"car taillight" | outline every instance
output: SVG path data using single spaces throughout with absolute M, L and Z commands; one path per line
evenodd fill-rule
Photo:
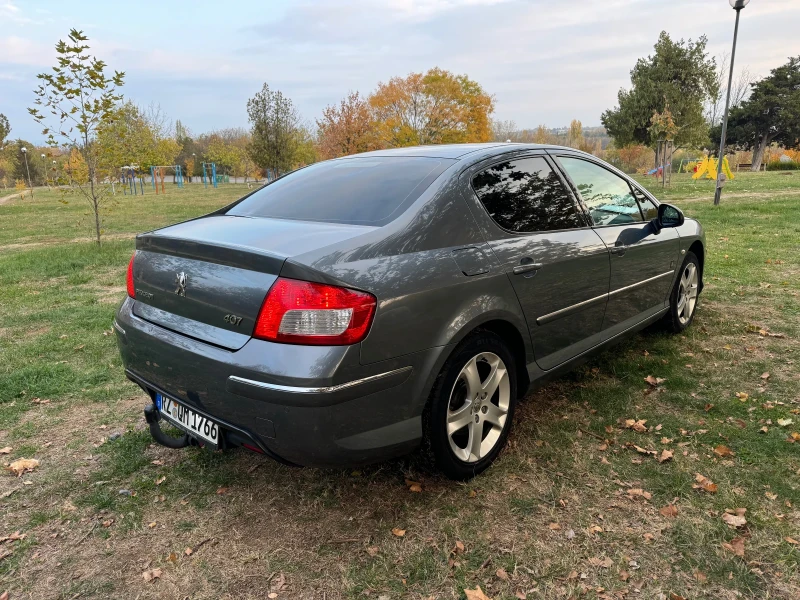
M 319 345 L 349 345 L 363 340 L 369 329 L 376 308 L 376 298 L 371 294 L 342 287 L 283 278 L 278 278 L 268 292 L 255 324 L 254 337 L 271 341 L 296 344 Z
M 129 262 L 127 270 L 126 282 L 127 286 L 127 293 L 131 298 L 135 298 L 135 290 L 133 276 L 133 270 L 135 255 L 135 251 Z

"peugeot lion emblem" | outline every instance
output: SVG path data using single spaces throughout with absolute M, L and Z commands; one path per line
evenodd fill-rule
M 179 272 L 181 273 L 176 274 L 176 287 L 175 292 L 177 295 L 185 297 L 186 293 L 187 275 L 183 272 Z

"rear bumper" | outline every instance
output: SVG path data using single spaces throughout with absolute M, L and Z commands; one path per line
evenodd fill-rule
M 252 339 L 239 350 L 227 350 L 192 339 L 141 319 L 133 314 L 133 300 L 127 298 L 118 311 L 114 329 L 127 375 L 152 395 L 156 391 L 174 397 L 221 424 L 226 431 L 226 440 L 230 445 L 251 444 L 277 459 L 294 464 L 313 466 L 348 466 L 380 461 L 414 451 L 422 437 L 421 415 L 434 378 L 447 354 L 446 347 L 435 348 L 368 365 L 359 364 L 359 346 L 323 347 L 293 346 Z

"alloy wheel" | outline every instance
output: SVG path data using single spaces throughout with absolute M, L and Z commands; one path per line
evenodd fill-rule
M 692 316 L 696 305 L 699 290 L 698 285 L 698 273 L 697 266 L 692 262 L 688 262 L 685 267 L 681 276 L 678 293 L 677 314 L 681 325 L 688 323 Z
M 510 381 L 506 365 L 500 357 L 490 352 L 481 352 L 468 361 L 459 374 L 451 391 L 447 414 L 447 434 L 451 449 L 458 459 L 467 463 L 475 463 L 489 454 L 496 445 L 505 427 L 510 403 Z

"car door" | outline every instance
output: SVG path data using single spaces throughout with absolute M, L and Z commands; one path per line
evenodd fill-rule
M 658 312 L 667 302 L 679 256 L 679 237 L 675 229 L 663 229 L 658 233 L 643 215 L 651 216 L 656 207 L 644 192 L 627 179 L 599 163 L 580 156 L 558 153 L 557 159 L 577 192 L 592 221 L 594 230 L 604 241 L 610 252 L 610 288 L 603 329 L 608 337 Z
M 537 364 L 543 369 L 549 369 L 579 354 L 597 343 L 601 331 L 609 283 L 609 255 L 600 237 L 593 231 L 561 175 L 546 155 L 542 153 L 501 158 L 471 169 L 467 175 L 471 207 L 482 228 L 487 241 L 511 280 L 526 318 Z

